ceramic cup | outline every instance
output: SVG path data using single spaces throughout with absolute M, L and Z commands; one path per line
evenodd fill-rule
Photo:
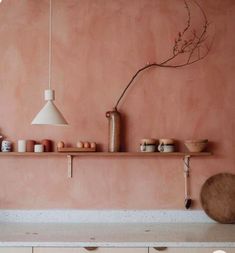
M 175 146 L 172 144 L 159 144 L 158 148 L 159 152 L 174 152 L 175 150 Z
M 41 144 L 35 144 L 34 147 L 34 152 L 40 152 L 38 153 L 43 152 L 44 152 L 44 146 Z
M 156 150 L 156 145 L 154 144 L 140 144 L 140 151 L 143 152 L 155 152 Z
M 37 143 L 33 140 L 27 140 L 26 143 L 26 151 L 29 152 L 34 152 L 34 145 Z
M 143 152 L 155 152 L 156 150 L 156 146 L 157 140 L 152 138 L 144 138 L 146 139 L 141 139 L 140 142 L 140 151 Z
M 41 141 L 41 143 L 44 147 L 44 151 L 47 152 L 52 152 L 53 146 L 53 145 L 52 141 L 48 139 L 45 139 Z
M 26 140 L 18 140 L 18 152 L 26 152 Z
M 1 151 L 4 152 L 10 152 L 12 148 L 12 144 L 11 141 L 5 140 L 3 140 L 1 146 Z

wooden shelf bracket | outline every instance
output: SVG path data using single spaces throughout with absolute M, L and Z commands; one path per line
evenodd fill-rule
M 71 155 L 67 155 L 68 170 L 68 178 L 72 178 L 73 176 L 73 156 Z

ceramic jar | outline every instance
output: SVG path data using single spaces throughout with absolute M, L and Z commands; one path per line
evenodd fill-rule
M 175 150 L 175 145 L 171 144 L 162 144 L 158 146 L 159 153 L 160 152 L 174 152 Z
M 34 152 L 34 145 L 37 143 L 33 140 L 27 140 L 26 143 L 26 152 Z
M 41 143 L 44 147 L 44 152 L 52 152 L 53 146 L 53 142 L 52 141 L 48 139 L 45 139 L 41 141 Z
M 157 143 L 156 139 L 142 139 L 140 142 L 140 151 L 143 152 L 155 152 L 156 150 L 156 143 Z
M 39 153 L 44 152 L 44 146 L 41 144 L 35 144 L 34 147 L 34 152 Z
M 161 152 L 174 152 L 175 150 L 175 141 L 172 139 L 159 139 L 158 151 Z
M 7 140 L 3 140 L 1 146 L 1 151 L 4 152 L 11 152 L 12 148 L 12 142 Z
M 18 152 L 26 152 L 26 140 L 18 140 Z

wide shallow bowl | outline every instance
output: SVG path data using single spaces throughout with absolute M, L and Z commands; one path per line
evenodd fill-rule
M 208 139 L 195 139 L 193 140 L 185 140 L 185 143 L 208 143 Z
M 186 140 L 184 143 L 187 148 L 190 152 L 201 152 L 205 150 L 207 146 L 208 140 Z

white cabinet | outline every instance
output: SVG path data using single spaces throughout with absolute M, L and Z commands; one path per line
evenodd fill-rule
M 223 252 L 230 253 L 235 253 L 235 248 L 159 248 L 155 247 L 157 248 L 151 248 L 149 249 L 149 253 L 161 253 L 159 252 L 166 253 L 215 253 L 225 253 Z
M 168 248 L 170 247 L 165 248 L 163 247 L 149 248 L 149 252 L 148 252 L 148 248 L 99 248 L 93 249 L 95 248 L 90 248 L 90 250 L 85 248 L 69 248 L 57 247 L 59 248 L 53 247 L 48 248 L 40 247 L 36 247 L 32 249 L 31 247 L 0 247 L 0 253 L 161 253 L 215 253 L 225 253 L 223 252 L 230 253 L 235 253 L 235 248 Z
M 89 250 L 85 248 L 52 248 L 45 248 L 35 247 L 33 253 L 148 253 L 148 248 L 95 248 L 97 249 L 90 248 L 90 250 Z
M 68 248 L 58 247 L 60 248 L 52 247 L 48 248 L 40 247 L 36 247 L 32 249 L 31 247 L 26 247 L 28 248 L 22 247 L 0 247 L 0 253 L 161 253 L 215 253 L 225 253 L 223 252 L 230 253 L 235 253 L 235 248 L 169 248 L 159 247 L 153 248 L 149 248 L 149 252 L 148 252 L 148 248 L 87 248 L 89 249 L 83 248 Z
M 23 247 L 24 248 L 16 247 L 0 247 L 0 253 L 32 253 L 32 248 L 30 247 L 25 248 Z

